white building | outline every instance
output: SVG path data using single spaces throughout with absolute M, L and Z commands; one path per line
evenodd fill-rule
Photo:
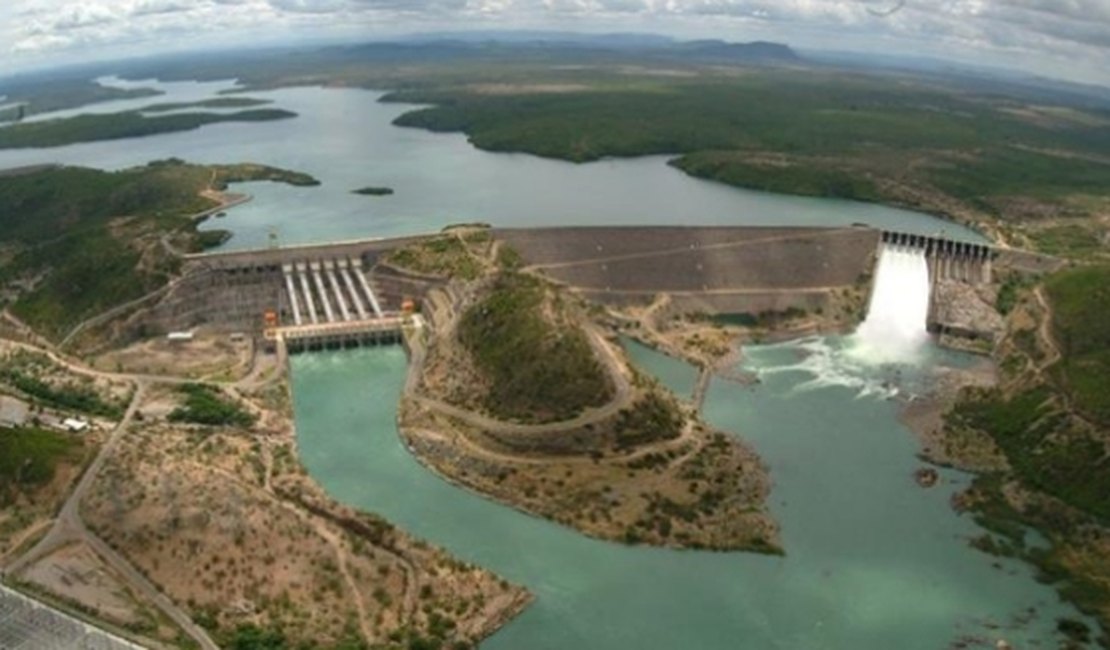
M 68 431 L 75 433 L 81 433 L 86 431 L 90 428 L 90 424 L 87 421 L 75 418 L 67 418 L 62 421 L 62 427 Z

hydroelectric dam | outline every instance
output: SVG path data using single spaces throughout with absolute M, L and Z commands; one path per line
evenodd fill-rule
M 988 286 L 1001 252 L 983 244 L 861 227 L 674 227 L 575 227 L 491 229 L 492 238 L 518 252 L 525 267 L 598 303 L 616 306 L 649 305 L 664 293 L 669 314 L 760 314 L 796 310 L 818 312 L 832 308 L 845 292 L 870 293 L 880 249 L 893 246 L 925 256 L 934 297 L 941 286 Z M 460 283 L 450 278 L 416 273 L 389 264 L 388 252 L 442 235 L 437 233 L 389 239 L 367 239 L 324 244 L 187 255 L 182 275 L 153 302 L 127 320 L 125 334 L 145 336 L 200 327 L 248 334 L 272 341 L 279 337 L 293 350 L 401 340 L 406 319 L 421 308 L 434 291 L 449 292 Z M 946 322 L 945 311 L 930 305 L 928 328 L 974 337 L 979 334 L 958 323 Z

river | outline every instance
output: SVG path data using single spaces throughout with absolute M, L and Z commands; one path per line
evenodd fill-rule
M 400 442 L 394 421 L 407 361 L 399 346 L 293 357 L 293 388 L 299 449 L 309 471 L 336 499 L 381 514 L 405 529 L 529 588 L 538 596 L 534 604 L 482 647 L 494 649 L 766 649 L 939 650 L 961 640 L 977 640 L 970 647 L 992 648 L 1000 637 L 1019 647 L 1050 647 L 1057 616 L 1079 617 L 1021 563 L 988 556 L 969 547 L 968 539 L 983 532 L 951 509 L 948 499 L 969 480 L 958 472 L 942 471 L 940 485 L 926 490 L 914 482 L 916 440 L 897 420 L 897 405 L 877 391 L 861 397 L 860 387 L 820 381 L 796 368 L 799 348 L 793 344 L 747 348 L 747 370 L 763 374 L 764 382 L 752 388 L 715 380 L 704 404 L 707 421 L 752 443 L 769 466 L 775 482 L 771 506 L 783 529 L 784 558 L 738 553 L 687 552 L 625 546 L 589 539 L 572 531 L 491 502 L 447 484 L 416 462 Z M 630 354 L 678 390 L 689 390 L 689 374 L 677 361 L 650 358 L 655 352 L 630 345 Z

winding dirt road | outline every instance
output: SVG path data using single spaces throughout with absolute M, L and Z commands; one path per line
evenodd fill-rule
M 68 544 L 77 542 L 84 543 L 106 563 L 116 571 L 130 587 L 156 606 L 203 650 L 220 650 L 206 631 L 196 624 L 186 612 L 178 607 L 123 557 L 87 528 L 80 514 L 80 506 L 104 464 L 118 446 L 129 429 L 147 388 L 146 382 L 139 380 L 125 414 L 80 479 L 59 513 L 48 533 L 27 552 L 4 569 L 4 575 L 16 575 L 35 562 Z

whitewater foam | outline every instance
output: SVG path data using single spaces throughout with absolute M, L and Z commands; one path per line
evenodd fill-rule
M 853 336 L 853 352 L 867 361 L 881 363 L 911 363 L 919 359 L 928 342 L 926 326 L 930 296 L 929 272 L 924 250 L 916 248 L 885 245 L 880 250 L 875 282 L 866 318 Z
M 874 286 L 866 318 L 854 334 L 843 338 L 810 337 L 767 348 L 787 347 L 796 351 L 797 359 L 791 363 L 762 366 L 755 371 L 759 375 L 800 372 L 812 378 L 795 385 L 794 391 L 806 391 L 832 386 L 846 387 L 857 391 L 857 398 L 867 397 L 890 398 L 915 392 L 910 386 L 915 369 L 926 359 L 929 339 L 926 326 L 930 296 L 928 269 L 924 251 L 912 248 L 884 245 L 880 250 Z

